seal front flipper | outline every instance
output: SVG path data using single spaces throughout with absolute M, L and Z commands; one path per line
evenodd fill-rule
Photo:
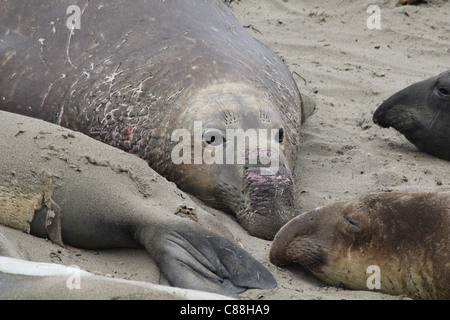
M 271 273 L 248 253 L 236 244 L 224 237 L 213 233 L 193 222 L 182 221 L 184 223 L 164 224 L 158 227 L 153 226 L 141 228 L 137 233 L 137 238 L 147 249 L 164 275 L 173 286 L 206 291 L 237 297 L 236 293 L 244 292 L 247 288 L 268 289 L 276 287 L 276 282 Z

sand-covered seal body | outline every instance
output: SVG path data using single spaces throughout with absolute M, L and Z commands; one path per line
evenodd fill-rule
M 384 128 L 392 127 L 401 133 L 420 150 L 443 159 L 450 160 L 450 70 L 429 79 L 414 84 L 396 93 L 379 106 L 373 117 L 374 122 Z
M 143 158 L 158 172 L 207 203 L 216 207 L 234 212 L 240 222 L 251 234 L 264 238 L 272 238 L 278 229 L 293 216 L 292 175 L 296 158 L 300 124 L 302 120 L 301 97 L 289 71 L 279 57 L 248 34 L 222 2 L 217 0 L 175 1 L 99 1 L 95 2 L 58 0 L 53 2 L 39 1 L 30 6 L 27 2 L 3 1 L 2 6 L 0 32 L 0 109 L 43 119 L 84 133 Z M 227 139 L 227 129 L 277 130 L 278 134 L 268 138 L 268 144 L 279 142 L 279 169 L 272 178 L 259 175 L 260 163 L 250 166 L 234 163 L 228 165 L 189 162 L 175 165 L 172 158 L 172 151 L 182 139 L 171 139 L 176 129 L 187 129 L 191 135 L 192 149 L 183 151 L 183 155 L 192 152 L 192 161 L 197 144 L 203 152 L 211 142 L 205 133 L 213 129 L 223 140 L 223 149 L 232 148 L 231 139 Z M 76 5 L 80 10 L 80 29 L 69 29 L 66 23 L 71 16 L 65 14 L 69 5 Z M 200 135 L 194 133 L 196 121 L 202 123 Z M 266 151 L 258 145 L 252 153 L 259 154 Z M 266 195 L 262 191 L 276 190 L 280 192 L 270 192 Z
M 0 224 L 40 237 L 51 239 L 53 242 L 74 247 L 92 249 L 144 247 L 158 266 L 165 277 L 173 286 L 212 292 L 233 296 L 249 287 L 267 288 L 276 286 L 276 282 L 270 273 L 235 241 L 229 231 L 212 216 L 199 207 L 184 193 L 154 171 L 141 159 L 81 134 L 44 121 L 6 112 L 0 110 L 0 150 Z M 180 203 L 191 211 L 189 217 L 180 213 Z M 13 251 L 7 244 L 6 253 Z
M 283 265 L 293 262 L 303 265 L 320 279 L 329 284 L 342 286 L 353 289 L 366 290 L 372 289 L 395 295 L 403 294 L 415 299 L 450 299 L 450 293 L 450 236 L 450 195 L 446 193 L 382 193 L 370 195 L 351 201 L 333 204 L 318 208 L 296 217 L 283 227 L 275 237 L 270 250 L 270 259 L 274 264 Z M 373 279 L 369 279 L 376 268 L 381 283 L 378 289 L 371 285 Z

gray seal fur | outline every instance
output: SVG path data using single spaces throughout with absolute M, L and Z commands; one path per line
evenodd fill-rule
M 95 2 L 76 0 L 35 1 L 31 4 L 23 1 L 3 0 L 0 15 L 0 109 L 42 119 L 86 134 L 96 139 L 141 157 L 157 172 L 206 203 L 222 210 L 234 213 L 242 226 L 257 237 L 271 239 L 282 225 L 292 218 L 294 210 L 292 173 L 296 162 L 302 118 L 302 99 L 292 75 L 279 57 L 265 46 L 249 35 L 225 5 L 218 0 L 129 1 L 123 0 L 112 1 L 100 0 Z M 170 154 L 179 141 L 172 141 L 172 133 L 178 129 L 187 129 L 204 151 L 211 141 L 206 135 L 207 130 L 216 129 L 217 138 L 222 137 L 224 150 L 233 149 L 232 139 L 225 136 L 228 129 L 257 130 L 276 130 L 278 135 L 267 138 L 267 145 L 279 144 L 277 172 L 270 176 L 261 176 L 260 169 L 265 166 L 259 161 L 255 164 L 200 164 L 184 163 L 175 165 Z M 72 17 L 65 14 L 69 5 L 77 5 L 80 9 L 80 29 L 69 29 L 66 22 Z M 260 146 L 244 155 L 246 160 L 255 155 L 258 159 L 267 151 Z M 200 140 L 194 136 L 194 124 L 197 120 L 202 122 L 204 132 L 200 132 Z

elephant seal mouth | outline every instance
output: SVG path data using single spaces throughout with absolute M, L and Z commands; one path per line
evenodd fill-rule
M 273 246 L 270 252 L 270 258 L 271 262 L 279 266 L 287 265 L 292 262 L 302 265 L 312 271 L 319 270 L 325 263 L 325 251 L 322 247 L 319 241 L 312 239 L 305 235 L 301 236 L 297 236 L 285 246 L 277 249 Z
M 269 251 L 269 258 L 272 263 L 278 266 L 282 266 L 294 263 L 301 265 L 307 268 L 311 271 L 320 271 L 322 266 L 327 262 L 327 252 L 330 251 L 326 241 L 322 241 L 319 237 L 314 237 L 314 234 L 318 232 L 315 226 L 315 215 L 319 212 L 316 208 L 313 212 L 306 212 L 297 216 L 288 223 L 278 232 L 273 241 Z M 323 234 L 326 235 L 325 231 Z
M 275 235 L 281 227 L 293 217 L 294 208 L 293 195 L 293 179 L 289 170 L 284 168 L 278 168 L 278 172 L 272 175 L 265 175 L 261 174 L 261 168 L 246 168 L 244 171 L 244 186 L 243 191 L 245 199 L 245 205 L 243 209 L 236 211 L 237 218 L 241 225 L 252 235 L 263 239 L 272 240 Z

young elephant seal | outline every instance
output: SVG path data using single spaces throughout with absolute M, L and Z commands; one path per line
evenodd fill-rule
M 379 106 L 373 116 L 373 121 L 377 124 L 384 128 L 392 127 L 401 133 L 420 150 L 443 159 L 450 160 L 450 70 L 429 79 L 414 84 L 396 93 Z
M 277 233 L 270 250 L 270 261 L 277 265 L 284 265 L 293 262 L 303 265 L 321 280 L 331 285 L 342 286 L 352 289 L 367 290 L 373 288 L 381 292 L 397 295 L 404 294 L 415 299 L 450 299 L 450 193 L 381 193 L 366 196 L 353 201 L 332 204 L 301 214 L 289 222 Z M 373 286 L 376 280 L 380 280 L 379 286 Z

